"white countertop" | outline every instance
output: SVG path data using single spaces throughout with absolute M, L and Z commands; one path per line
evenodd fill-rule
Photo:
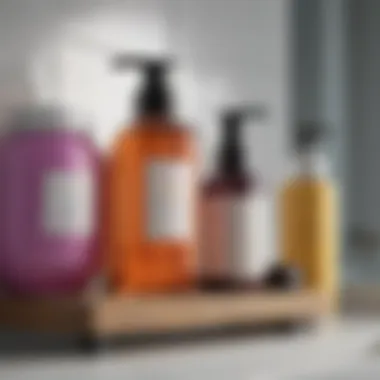
M 317 332 L 277 337 L 257 337 L 242 339 L 232 339 L 221 342 L 207 342 L 161 348 L 154 348 L 147 351 L 106 353 L 89 357 L 78 356 L 31 359 L 0 359 L 0 380 L 57 380 L 96 379 L 179 380 L 195 379 L 200 380 L 299 380 L 351 380 L 380 380 L 380 348 L 377 353 L 373 346 L 380 341 L 380 323 L 373 318 L 344 320 Z

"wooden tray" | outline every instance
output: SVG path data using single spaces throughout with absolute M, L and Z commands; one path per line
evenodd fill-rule
M 300 291 L 285 293 L 261 293 L 203 294 L 196 293 L 192 294 L 169 296 L 151 296 L 139 297 L 112 295 L 90 298 L 79 297 L 70 299 L 36 300 L 4 299 L 0 300 L 0 327 L 32 331 L 70 332 L 102 338 L 122 334 L 173 333 L 186 330 L 229 326 L 234 325 L 256 325 L 281 322 L 305 321 L 317 319 L 325 314 L 328 310 L 328 306 L 323 297 L 308 291 Z

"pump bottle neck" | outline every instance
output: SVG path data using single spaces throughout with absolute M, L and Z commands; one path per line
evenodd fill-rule
M 148 83 L 141 93 L 137 101 L 137 110 L 139 115 L 142 116 L 163 117 L 171 114 L 172 110 L 170 94 L 163 81 L 153 81 L 155 82 Z
M 299 152 L 298 157 L 298 171 L 299 175 L 306 176 L 312 178 L 321 178 L 328 177 L 330 173 L 330 169 L 328 161 L 326 156 L 323 151 L 315 150 L 308 150 L 306 151 Z
M 230 176 L 241 175 L 245 172 L 244 157 L 243 153 L 240 148 L 237 144 L 231 144 L 223 146 L 220 152 L 219 165 L 219 170 L 221 174 Z

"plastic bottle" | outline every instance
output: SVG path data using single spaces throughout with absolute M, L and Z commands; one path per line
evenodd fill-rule
M 257 176 L 250 173 L 246 165 L 240 130 L 242 122 L 246 119 L 263 118 L 265 112 L 262 107 L 243 107 L 225 110 L 222 120 L 223 132 L 221 147 L 219 151 L 217 172 L 215 176 L 206 181 L 202 189 L 201 234 L 201 267 L 202 287 L 211 290 L 219 290 L 254 286 L 259 283 L 263 274 L 263 266 L 269 245 L 267 245 L 268 233 L 268 200 L 264 189 Z
M 99 156 L 89 137 L 76 129 L 77 125 L 71 119 L 70 114 L 56 106 L 36 106 L 20 109 L 13 113 L 9 127 L 9 131 L 4 139 L 2 173 L 3 187 L 2 192 L 3 218 L 6 222 L 3 235 L 4 241 L 6 278 L 4 280 L 8 291 L 31 295 L 62 294 L 74 292 L 83 289 L 99 262 L 97 257 L 98 201 L 98 174 Z
M 331 301 L 333 305 L 336 301 L 338 281 L 338 239 L 337 196 L 334 182 L 329 173 L 328 161 L 323 151 L 322 143 L 327 133 L 319 124 L 307 122 L 302 124 L 298 127 L 296 146 L 298 169 L 294 175 L 287 181 L 281 193 L 280 202 L 280 218 L 281 244 L 284 263 L 295 267 L 301 272 L 305 287 L 324 293 Z
M 195 143 L 191 133 L 174 118 L 172 102 L 165 77 L 169 61 L 149 59 L 144 57 L 122 56 L 117 59 L 117 69 L 134 68 L 143 69 L 144 81 L 137 100 L 137 117 L 130 129 L 125 129 L 117 139 L 110 163 L 109 172 L 108 207 L 108 247 L 107 251 L 109 275 L 113 288 L 120 292 L 170 292 L 192 288 L 195 284 L 197 265 L 196 217 L 196 162 Z

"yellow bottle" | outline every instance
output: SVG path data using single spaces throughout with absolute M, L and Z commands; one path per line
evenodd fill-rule
M 326 161 L 320 146 L 323 135 L 321 128 L 314 124 L 301 125 L 297 137 L 297 149 L 299 169 L 297 174 L 285 184 L 280 197 L 280 228 L 282 253 L 285 264 L 294 266 L 301 271 L 305 287 L 323 293 L 333 308 L 336 304 L 338 287 L 338 246 L 339 238 L 337 214 L 338 201 L 335 187 L 332 179 L 328 177 Z

